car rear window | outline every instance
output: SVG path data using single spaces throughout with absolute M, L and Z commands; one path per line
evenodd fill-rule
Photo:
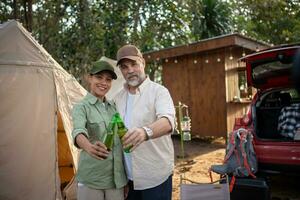
M 273 77 L 280 76 L 284 73 L 285 74 L 289 74 L 292 67 L 292 64 L 290 63 L 288 64 L 282 63 L 279 61 L 273 61 L 275 62 L 271 62 L 258 65 L 253 69 L 253 80 L 257 80 L 262 79 L 268 77 Z
M 266 79 L 274 77 L 279 77 L 285 75 L 289 75 L 291 72 L 293 60 L 293 56 L 287 56 L 286 54 L 282 53 L 278 53 L 277 55 L 273 57 L 263 58 L 259 60 L 254 61 L 252 64 L 252 77 L 254 81 L 255 82 L 266 81 Z

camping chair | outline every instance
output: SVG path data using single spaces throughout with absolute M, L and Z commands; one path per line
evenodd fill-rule
M 209 199 L 214 200 L 230 200 L 230 196 L 228 182 L 228 178 L 227 176 L 224 178 L 220 180 L 214 182 L 208 183 L 199 183 L 189 179 L 181 177 L 180 175 L 180 199 L 183 200 L 201 200 L 201 199 L 205 200 Z M 187 184 L 186 181 L 190 182 L 192 184 Z M 221 181 L 225 183 L 220 183 Z M 222 181 L 222 180 L 226 180 L 227 181 Z M 182 182 L 184 181 L 185 183 Z

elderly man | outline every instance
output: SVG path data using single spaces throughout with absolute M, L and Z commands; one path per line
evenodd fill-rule
M 164 87 L 150 80 L 145 73 L 145 61 L 139 49 L 133 45 L 125 45 L 118 50 L 117 55 L 117 63 L 126 81 L 123 89 L 116 95 L 115 100 L 118 110 L 123 118 L 128 131 L 123 138 L 123 147 L 132 147 L 130 153 L 124 153 L 125 159 L 125 167 L 129 181 L 129 187 L 128 200 L 171 200 L 172 192 L 172 176 L 174 165 L 174 153 L 173 144 L 171 138 L 171 134 L 174 128 L 175 116 L 175 112 L 173 102 L 168 90 Z

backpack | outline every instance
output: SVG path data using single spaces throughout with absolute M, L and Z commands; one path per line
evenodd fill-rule
M 229 139 L 226 150 L 226 154 L 222 165 L 211 165 L 210 171 L 223 175 L 231 175 L 235 177 L 246 177 L 250 176 L 256 178 L 254 174 L 257 172 L 257 160 L 255 152 L 252 144 L 253 136 L 250 131 L 243 128 L 240 128 L 230 134 Z

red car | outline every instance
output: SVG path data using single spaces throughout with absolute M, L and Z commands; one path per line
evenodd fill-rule
M 295 89 L 292 79 L 293 61 L 298 49 L 300 49 L 300 44 L 296 45 L 289 45 L 271 48 L 243 57 L 241 60 L 246 63 L 247 75 L 247 80 L 248 86 L 252 86 L 256 88 L 257 92 L 254 96 L 248 112 L 244 117 L 236 119 L 234 129 L 243 128 L 251 129 L 254 135 L 254 147 L 258 161 L 258 170 L 261 172 L 276 173 L 287 172 L 295 174 L 299 174 L 300 170 L 300 140 L 295 140 L 292 135 L 282 134 L 280 130 L 279 116 L 283 116 L 284 108 L 296 104 L 300 104 L 300 95 Z M 300 127 L 300 122 L 298 123 Z

